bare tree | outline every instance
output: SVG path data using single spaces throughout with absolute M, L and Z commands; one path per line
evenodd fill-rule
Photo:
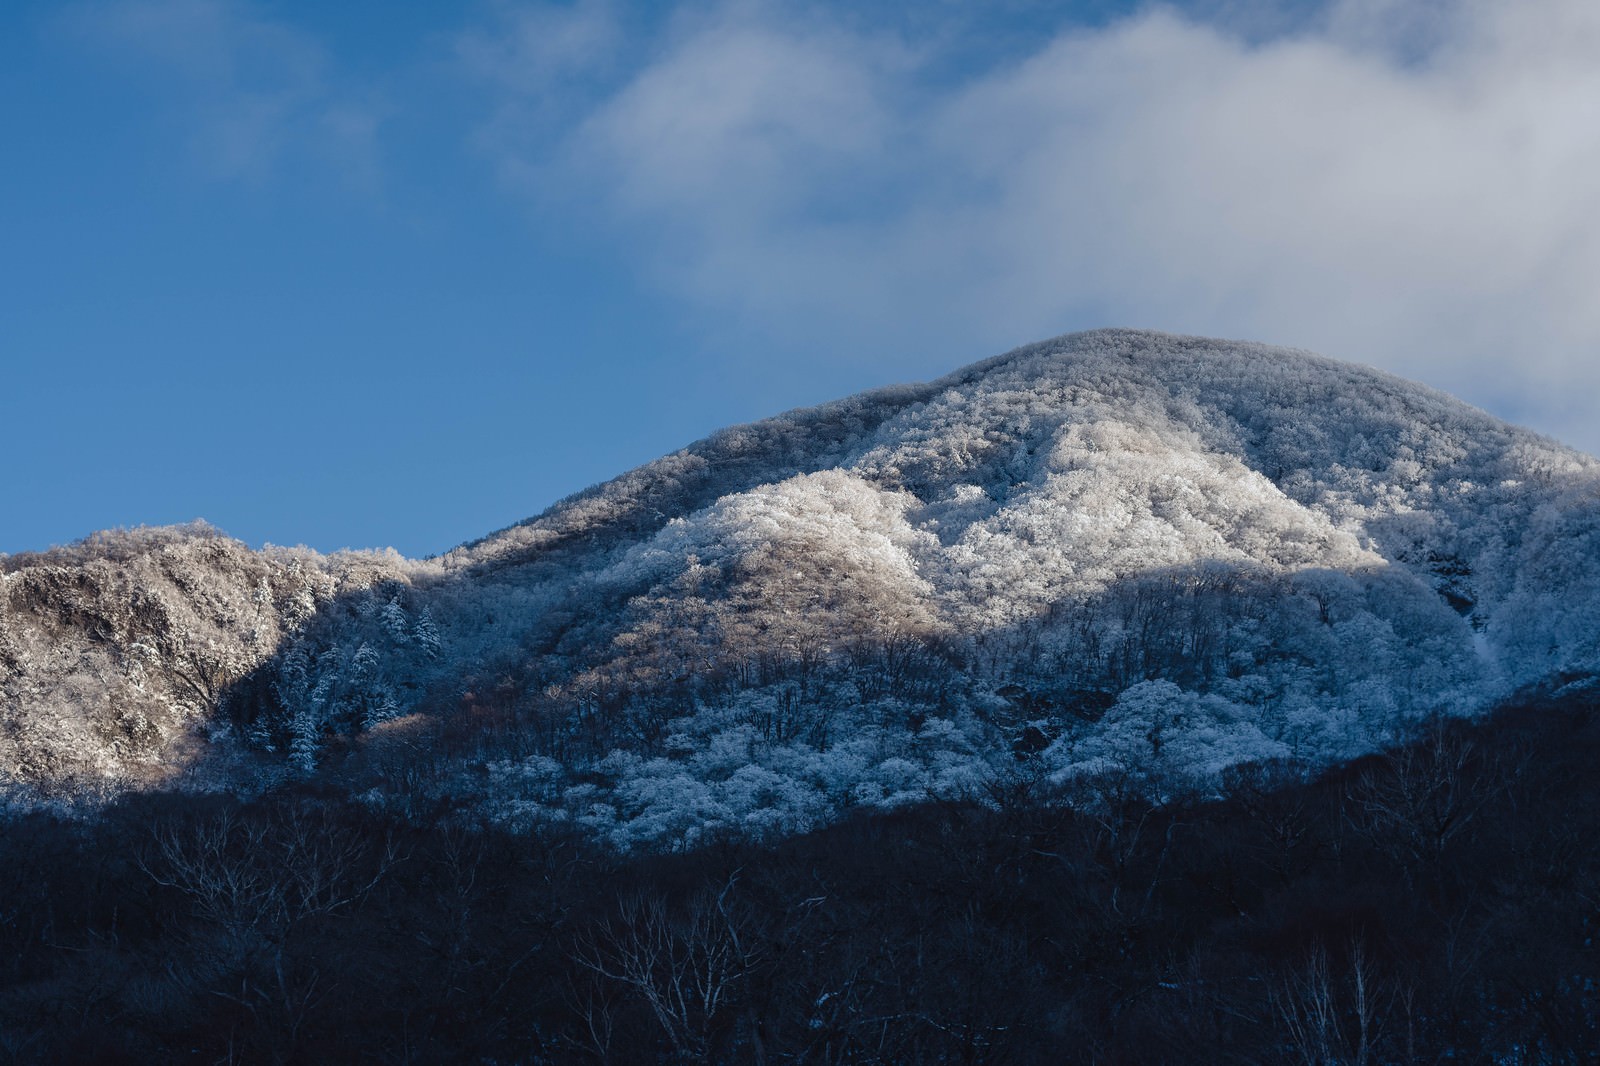
M 308 805 L 290 803 L 261 818 L 227 812 L 187 826 L 156 828 L 152 842 L 137 859 L 140 868 L 156 883 L 176 890 L 189 900 L 200 925 L 189 939 L 197 965 L 188 980 L 211 984 L 211 993 L 244 1007 L 261 1022 L 259 1030 L 269 1036 L 268 1056 L 279 1062 L 291 1056 L 301 1027 L 328 991 L 315 967 L 299 972 L 289 963 L 288 944 L 296 928 L 310 919 L 339 912 L 362 901 L 403 857 L 391 836 L 376 840 Z
M 1378 1061 L 1377 1050 L 1386 1011 L 1394 995 L 1377 973 L 1360 939 L 1353 941 L 1339 974 L 1321 943 L 1314 947 L 1299 968 L 1280 978 L 1272 990 L 1272 1004 L 1285 1033 L 1293 1060 L 1312 1066 L 1364 1066 Z
M 621 900 L 618 913 L 580 935 L 571 954 L 577 965 L 631 992 L 645 1003 L 678 1055 L 703 1058 L 712 1048 L 716 1031 L 731 1013 L 741 987 L 760 960 L 760 951 L 746 934 L 745 923 L 735 911 L 733 896 L 736 879 L 731 877 L 718 891 L 703 890 L 680 908 L 674 908 L 663 895 L 636 893 Z M 591 1013 L 586 1020 L 591 1026 L 608 1024 L 608 1015 Z M 594 1033 L 597 1043 L 610 1034 Z
M 1377 842 L 1409 871 L 1438 869 L 1447 847 L 1462 835 L 1505 784 L 1503 775 L 1484 772 L 1483 762 L 1496 758 L 1442 720 L 1429 723 L 1420 741 L 1388 752 L 1352 785 L 1352 798 Z

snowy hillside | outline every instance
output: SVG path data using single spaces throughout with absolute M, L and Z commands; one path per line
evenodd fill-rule
M 226 733 L 223 710 L 237 701 L 235 687 L 335 598 L 404 572 L 404 561 L 392 554 L 348 553 L 324 557 L 303 548 L 253 551 L 202 524 L 99 534 L 71 547 L 0 560 L 0 784 L 13 799 L 37 799 L 37 790 L 58 798 L 87 798 L 128 785 L 157 785 L 180 776 Z
M 1387 744 L 1427 717 L 1479 712 L 1511 692 L 1582 686 L 1600 674 L 1600 463 L 1423 387 L 1368 369 L 1266 346 L 1120 330 L 1072 335 L 1014 351 L 929 384 L 884 390 L 724 431 L 437 560 L 248 549 L 208 531 L 109 534 L 55 553 L 7 559 L 0 608 L 0 767 L 13 794 L 29 801 L 174 776 L 197 787 L 287 773 L 335 775 L 382 805 L 448 796 L 502 822 L 572 821 L 622 846 L 688 844 L 710 833 L 777 834 L 807 829 L 851 808 L 977 794 L 1020 779 L 1057 789 L 1092 775 L 1125 774 L 1155 795 L 1208 787 L 1227 765 L 1270 759 L 1319 765 Z

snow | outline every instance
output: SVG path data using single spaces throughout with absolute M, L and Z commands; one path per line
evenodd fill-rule
M 486 737 L 439 786 L 474 798 L 486 816 L 514 822 L 565 819 L 623 846 L 686 846 L 720 832 L 765 837 L 810 828 L 856 806 L 890 807 L 936 796 L 979 797 L 1020 773 L 1060 786 L 1115 766 L 1163 793 L 1211 787 L 1229 765 L 1291 758 L 1313 766 L 1373 750 L 1433 715 L 1475 713 L 1515 690 L 1556 687 L 1600 669 L 1600 463 L 1426 388 L 1362 367 L 1260 345 L 1110 329 L 1034 344 L 924 385 L 896 387 L 726 430 L 437 560 L 244 548 L 211 531 L 104 535 L 59 555 L 0 559 L 0 705 L 12 727 L 0 744 L 0 765 L 18 781 L 132 781 L 132 764 L 175 749 L 186 716 L 232 715 L 247 742 L 314 773 L 327 732 L 401 734 L 383 722 L 493 710 L 518 723 L 509 737 Z M 174 672 L 203 659 L 224 687 L 264 669 L 252 702 L 201 707 Z M 117 632 L 112 645 L 89 634 L 77 581 Z M 117 743 L 103 740 L 111 704 L 134 703 Z

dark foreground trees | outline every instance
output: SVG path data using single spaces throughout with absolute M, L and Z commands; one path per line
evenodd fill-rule
M 1067 793 L 1020 776 L 982 797 L 860 818 L 767 848 L 727 840 L 684 855 L 615 855 L 555 829 L 519 837 L 465 826 L 451 810 L 381 816 L 332 792 L 285 791 L 254 799 L 130 798 L 94 825 L 65 824 L 37 816 L 5 824 L 0 839 L 0 1062 L 943 1063 L 1234 1062 L 1332 1064 L 1586 1062 L 1600 1044 L 1600 854 L 1600 718 L 1589 705 L 1514 709 L 1480 724 L 1440 723 L 1415 744 L 1307 782 L 1292 764 L 1257 765 L 1231 772 L 1223 796 L 1151 808 L 1127 779 L 1081 780 Z

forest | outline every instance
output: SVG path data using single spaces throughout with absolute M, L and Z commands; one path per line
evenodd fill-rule
M 731 1063 L 1581 1063 L 1600 1045 L 1597 959 L 1600 706 L 1572 701 L 1503 708 L 1481 721 L 1430 721 L 1416 742 L 1318 774 L 1286 759 L 1234 767 L 1216 795 L 1177 794 L 1157 805 L 1114 773 L 1075 779 L 1065 793 L 1025 769 L 990 794 L 866 812 L 768 846 L 730 835 L 677 854 L 617 852 L 568 827 L 517 832 L 466 823 L 448 805 L 402 818 L 351 800 L 345 790 L 294 782 L 252 798 L 127 795 L 89 824 L 40 813 L 7 822 L 0 833 L 0 1062 Z

